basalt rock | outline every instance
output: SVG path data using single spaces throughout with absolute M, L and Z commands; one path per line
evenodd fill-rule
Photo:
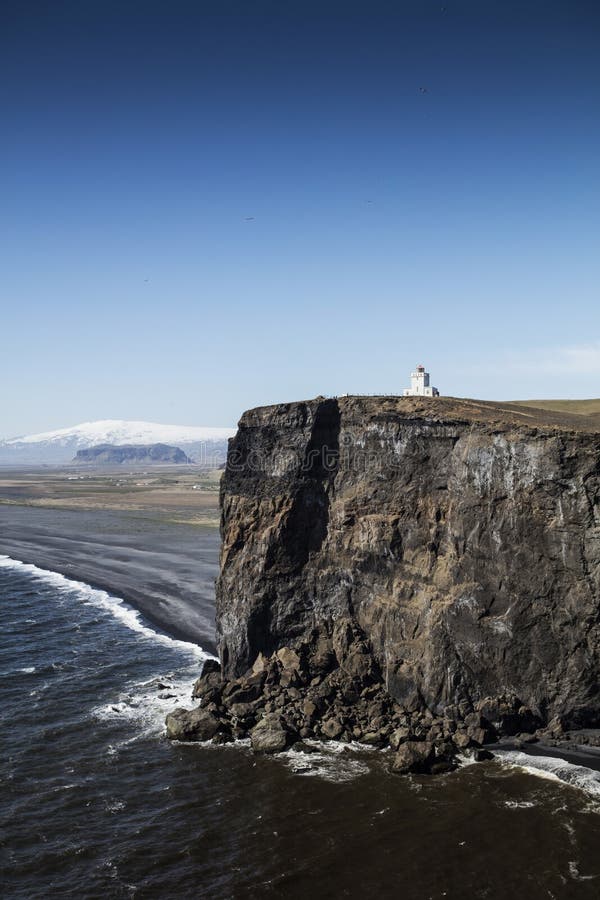
M 487 698 L 477 704 L 479 716 L 475 716 L 474 720 L 468 724 L 492 730 L 503 735 L 515 735 L 521 732 L 526 733 L 533 733 L 543 724 L 539 715 L 534 714 L 532 710 L 522 704 L 518 697 L 512 696 L 502 696 L 495 698 Z
M 433 745 L 429 742 L 412 740 L 403 744 L 396 753 L 392 768 L 393 771 L 400 774 L 417 773 L 424 773 L 428 772 L 435 758 Z
M 293 744 L 298 738 L 297 734 L 279 714 L 273 713 L 263 717 L 250 732 L 251 746 L 254 752 L 261 753 L 274 753 L 283 751 Z
M 395 754 L 392 766 L 392 771 L 397 774 L 443 774 L 456 768 L 456 749 L 451 741 L 419 741 L 413 739 L 402 744 Z
M 600 726 L 600 456 L 597 426 L 583 417 L 544 413 L 522 407 L 438 398 L 371 398 L 343 397 L 257 409 L 244 414 L 231 445 L 221 489 L 222 535 L 221 569 L 217 587 L 217 623 L 224 680 L 241 677 L 257 662 L 290 647 L 299 659 L 269 662 L 272 684 L 283 680 L 315 702 L 320 716 L 303 716 L 304 729 L 327 723 L 332 716 L 318 706 L 345 708 L 335 713 L 345 735 L 369 735 L 382 731 L 369 722 L 377 717 L 359 693 L 372 686 L 380 692 L 384 718 L 393 719 L 394 709 L 415 718 L 426 711 L 460 742 L 471 747 L 504 734 L 528 733 L 555 719 L 564 729 Z M 433 724 L 414 718 L 407 727 L 428 732 Z M 394 737 L 398 749 L 409 741 Z
M 234 738 L 250 738 L 252 749 L 258 753 L 282 752 L 301 738 L 350 742 L 355 740 L 375 748 L 391 747 L 397 751 L 404 742 L 430 742 L 433 749 L 430 762 L 439 768 L 453 760 L 457 750 L 442 720 L 426 712 L 407 713 L 391 698 L 382 681 L 381 674 L 358 623 L 351 619 L 341 624 L 329 627 L 319 634 L 312 630 L 306 641 L 297 643 L 295 647 L 284 646 L 270 656 L 261 655 L 259 665 L 255 664 L 238 678 L 225 679 L 210 666 L 194 685 L 194 697 L 201 700 L 201 706 L 192 711 L 178 710 L 167 719 L 168 736 L 182 740 L 212 740 L 217 743 Z M 343 660 L 360 660 L 360 664 L 339 665 L 337 652 Z M 302 687 L 290 686 L 290 673 L 294 673 Z M 323 676 L 325 656 L 328 672 Z M 422 771 L 437 771 L 423 766 Z
M 210 674 L 220 674 L 221 670 L 221 666 L 219 661 L 213 658 L 209 658 L 204 661 L 203 666 L 201 673 L 201 677 L 204 677 Z
M 167 716 L 166 721 L 167 736 L 173 740 L 202 742 L 212 740 L 219 731 L 225 731 L 224 725 L 214 713 L 207 709 L 200 707 L 189 711 L 185 709 L 179 708 Z

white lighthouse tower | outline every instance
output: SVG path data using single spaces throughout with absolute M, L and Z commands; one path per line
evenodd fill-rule
M 416 396 L 435 397 L 439 396 L 439 392 L 437 388 L 430 386 L 430 375 L 425 370 L 424 365 L 417 365 L 416 370 L 411 373 L 411 387 L 403 390 L 403 396 Z

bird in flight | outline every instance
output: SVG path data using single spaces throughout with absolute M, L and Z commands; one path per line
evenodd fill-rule
M 420 93 L 425 94 L 425 93 L 429 93 L 429 89 L 426 87 L 420 87 Z

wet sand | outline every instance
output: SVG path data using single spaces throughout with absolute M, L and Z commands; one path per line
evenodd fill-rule
M 175 637 L 196 642 L 209 652 L 215 652 L 214 619 L 214 582 L 218 572 L 219 532 L 213 527 L 173 523 L 143 511 L 51 509 L 17 505 L 0 505 L 0 553 L 65 575 L 103 589 L 125 600 L 137 609 L 153 624 Z
M 578 733 L 573 731 L 567 740 L 548 743 L 542 740 L 535 743 L 529 743 L 523 744 L 507 738 L 496 744 L 486 745 L 491 752 L 502 750 L 518 750 L 532 757 L 540 756 L 563 760 L 575 766 L 582 766 L 600 772 L 600 746 L 593 746 L 578 742 Z M 600 736 L 600 730 L 593 730 L 596 735 Z

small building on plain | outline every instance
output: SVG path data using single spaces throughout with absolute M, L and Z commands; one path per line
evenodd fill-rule
M 430 375 L 425 370 L 424 365 L 417 365 L 416 370 L 411 373 L 411 387 L 403 390 L 403 396 L 418 396 L 435 397 L 439 396 L 439 389 L 430 385 Z

